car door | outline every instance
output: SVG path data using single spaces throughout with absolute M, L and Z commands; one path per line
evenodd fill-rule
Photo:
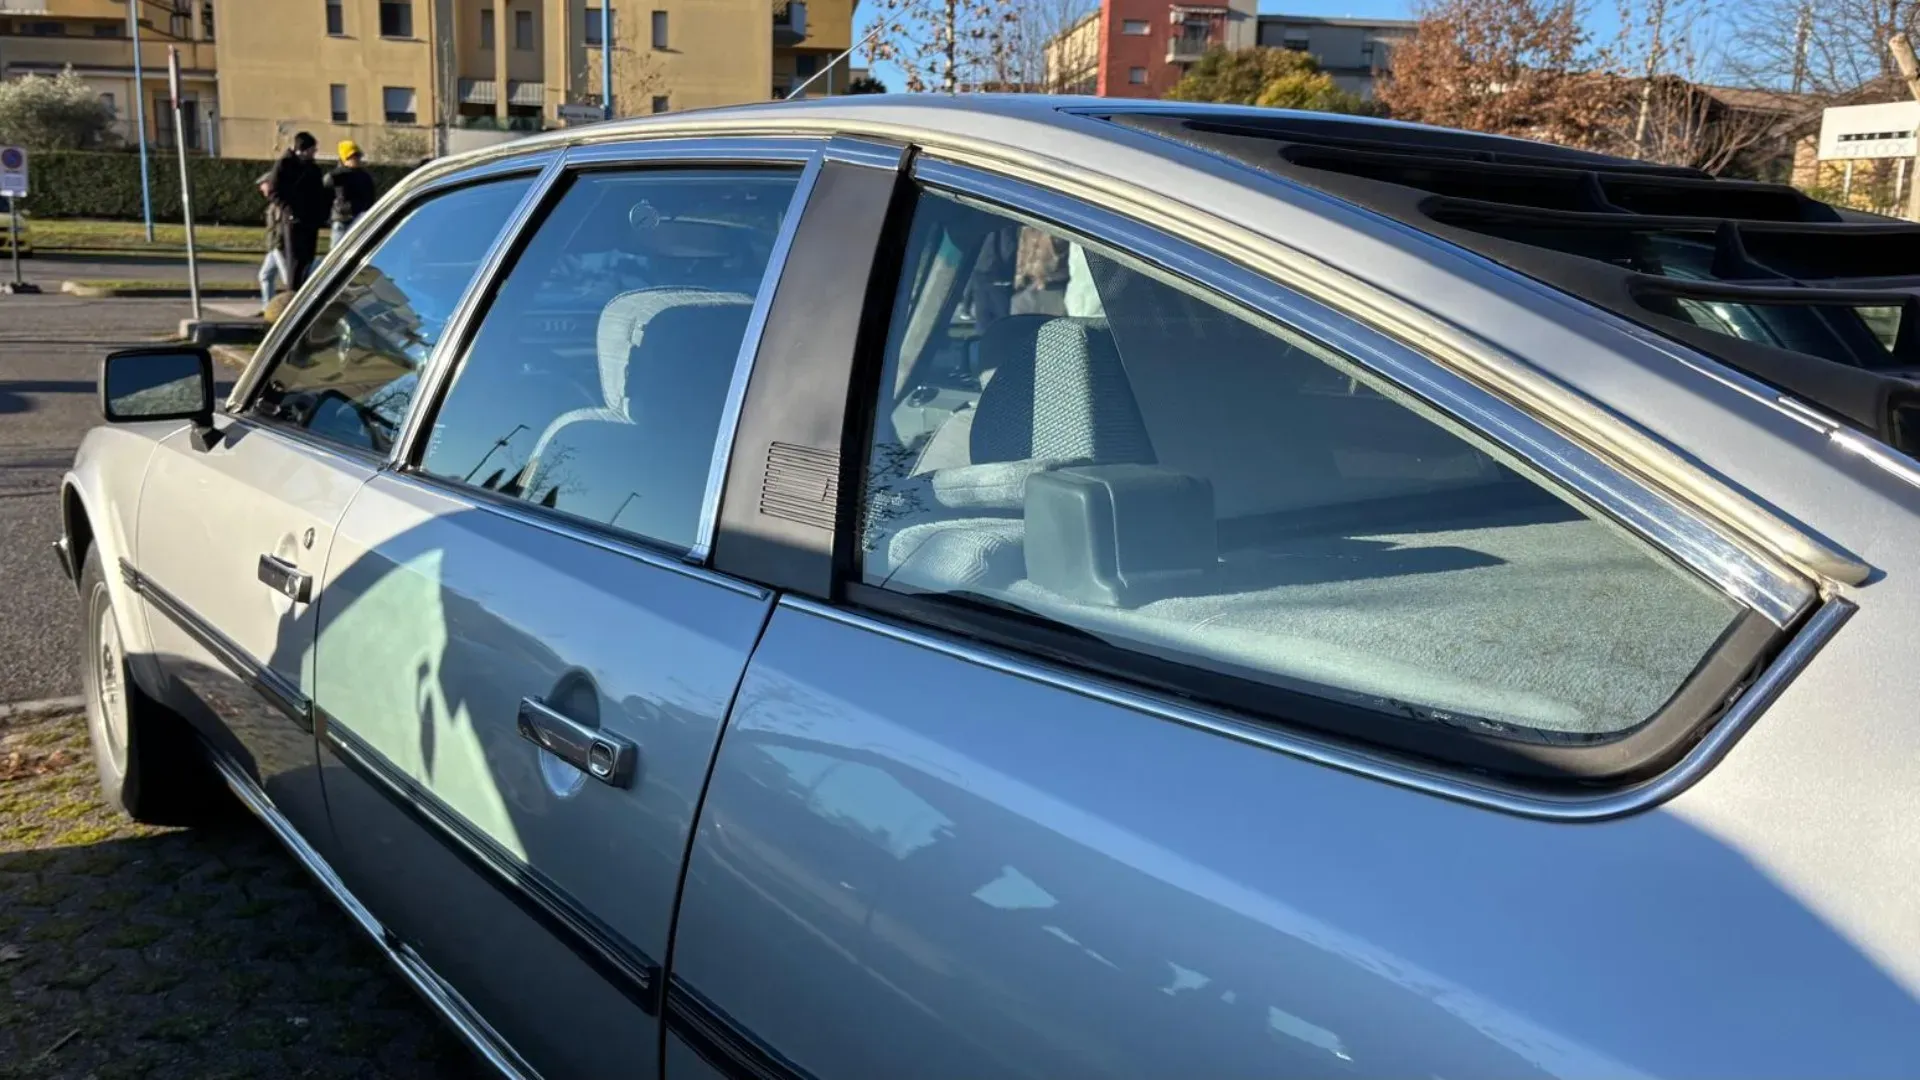
M 379 919 L 447 981 L 533 1071 L 552 1077 L 653 1076 L 659 1072 L 658 996 L 687 839 L 719 731 L 773 600 L 769 591 L 704 569 L 716 497 L 715 459 L 730 443 L 739 360 L 752 352 L 812 148 L 804 144 L 716 141 L 594 153 L 555 181 L 538 219 L 494 287 L 402 466 L 373 478 L 354 498 L 339 528 L 320 617 L 316 667 L 326 793 L 340 847 L 336 868 Z
M 1571 443 L 1392 339 L 1168 233 L 1010 179 L 922 158 L 893 289 L 826 265 L 788 270 L 813 290 L 780 293 L 747 397 L 728 488 L 757 489 L 770 445 L 840 463 L 837 517 L 770 520 L 764 504 L 728 498 L 713 563 L 783 591 L 742 684 L 698 819 L 675 935 L 667 1001 L 669 1080 L 720 1074 L 789 1077 L 1553 1076 L 1819 1072 L 1824 1054 L 1848 1053 L 1848 1071 L 1886 1072 L 1891 1000 L 1885 976 L 1746 861 L 1659 803 L 1664 775 L 1697 778 L 1768 693 L 1742 690 L 1788 635 L 1777 616 L 1749 607 L 1750 581 L 1805 598 L 1808 585 L 1681 514 Z M 1005 288 L 1058 294 L 978 300 L 973 396 L 934 430 L 898 405 L 956 380 L 937 354 L 964 268 L 987 243 L 1029 253 Z M 1778 946 L 1835 982 L 1801 990 L 1774 977 Z M 1818 1013 L 1808 1039 L 1757 1034 L 1752 1017 Z M 761 559 L 764 535 L 818 558 Z
M 528 186 L 523 177 L 433 196 L 392 216 L 378 241 L 363 249 L 349 270 L 334 272 L 291 318 L 291 328 L 268 344 L 237 411 L 219 418 L 211 444 L 186 428 L 162 442 L 152 460 L 141 493 L 134 572 L 148 608 L 153 637 L 176 701 L 261 786 L 284 814 L 318 843 L 324 831 L 311 726 L 313 606 L 338 519 L 356 490 L 380 467 L 452 302 L 463 292 L 496 230 L 480 223 L 500 221 Z

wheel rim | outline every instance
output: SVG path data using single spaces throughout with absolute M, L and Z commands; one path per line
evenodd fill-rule
M 103 602 L 98 605 L 93 654 L 90 660 L 93 704 L 99 717 L 102 740 L 116 772 L 124 773 L 127 741 L 126 698 L 127 690 L 124 679 L 124 668 L 118 634 L 110 605 Z

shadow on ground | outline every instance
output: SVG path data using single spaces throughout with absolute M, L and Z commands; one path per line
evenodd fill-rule
M 102 805 L 80 716 L 0 723 L 0 1078 L 77 1078 L 356 1077 L 438 1078 L 480 1075 L 477 1063 L 263 828 L 235 807 L 223 821 L 189 831 L 137 826 Z

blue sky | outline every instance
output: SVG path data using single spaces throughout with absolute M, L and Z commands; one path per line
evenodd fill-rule
M 1264 13 L 1283 12 L 1287 13 L 1366 18 L 1409 18 L 1412 6 L 1408 0 L 1298 0 L 1298 2 L 1260 3 L 1259 10 Z M 897 92 L 904 89 L 904 80 L 897 68 L 889 64 L 868 65 L 863 52 L 856 52 L 853 66 L 870 66 L 874 75 L 886 83 L 889 89 Z M 874 5 L 868 5 L 856 13 L 855 41 L 870 30 L 875 11 Z

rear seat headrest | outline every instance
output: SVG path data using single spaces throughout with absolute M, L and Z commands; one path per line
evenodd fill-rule
M 980 395 L 969 438 L 969 459 L 974 464 L 1017 461 L 1037 458 L 1098 463 L 1153 463 L 1153 450 L 1110 332 L 1102 320 L 1023 315 L 1004 318 L 989 326 L 980 340 L 981 365 L 997 372 Z

